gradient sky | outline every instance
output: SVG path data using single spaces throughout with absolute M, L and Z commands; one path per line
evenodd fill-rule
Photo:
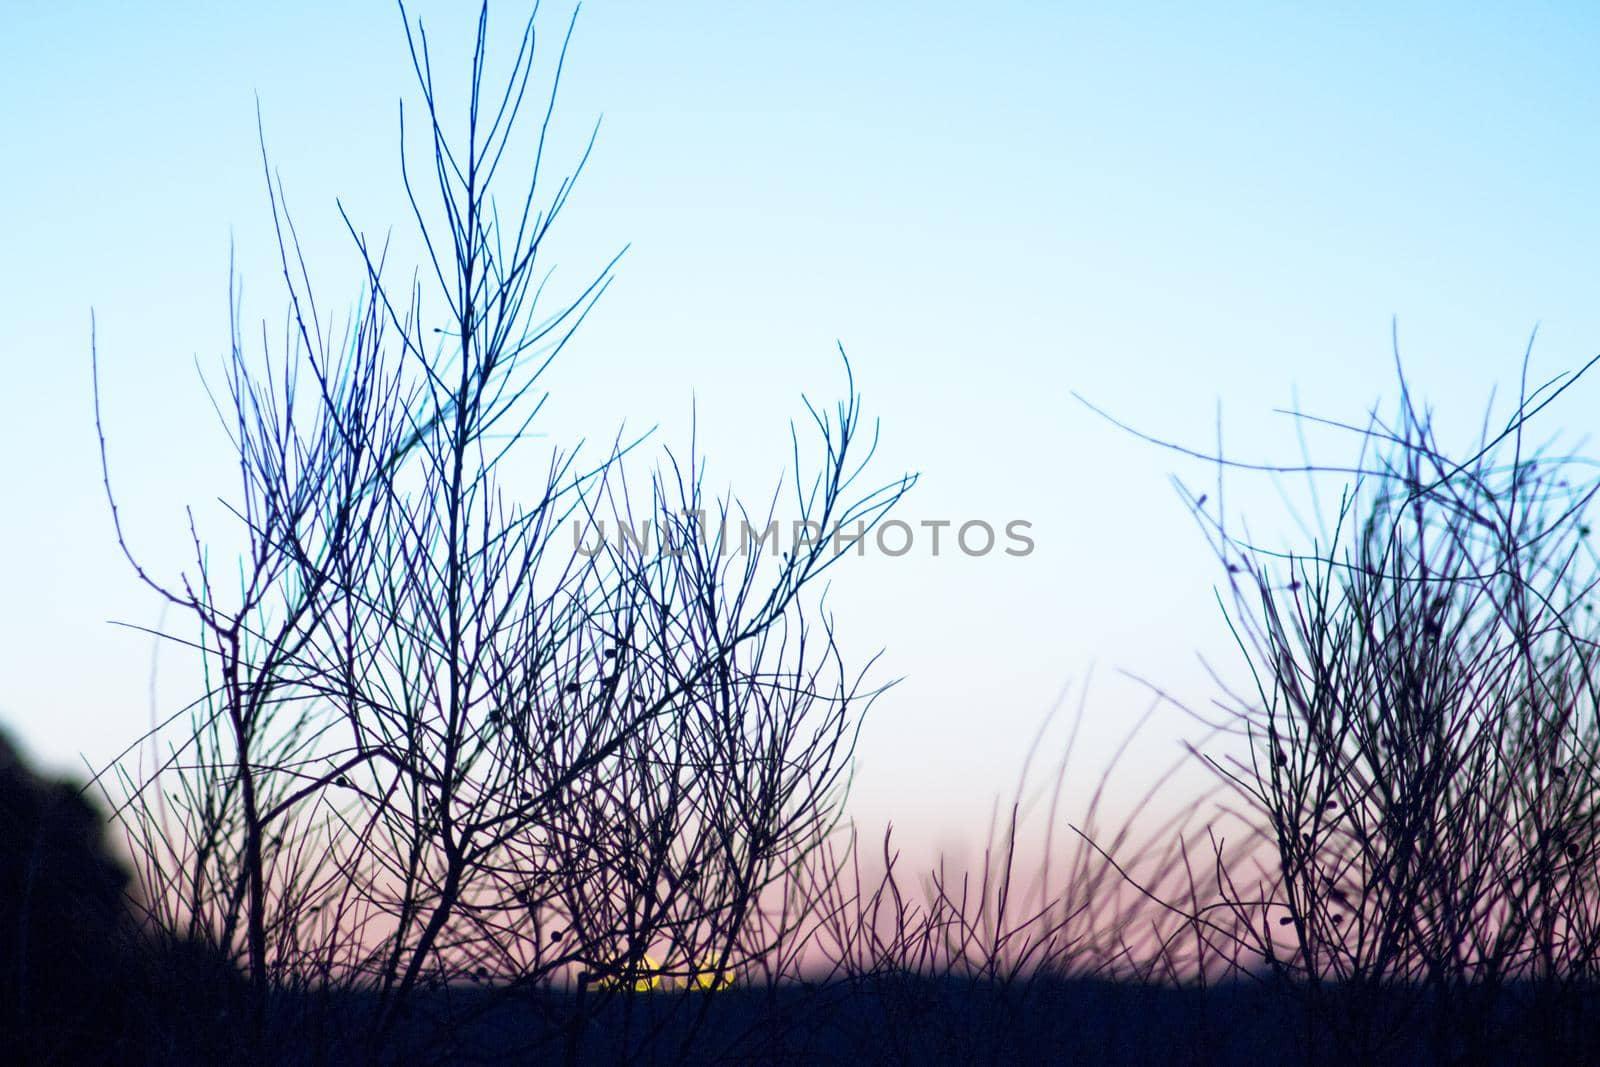
M 1493 386 L 1511 387 L 1532 328 L 1536 373 L 1576 367 L 1600 347 L 1595 176 L 1600 173 L 1600 15 L 1592 5 L 656 3 L 593 0 L 580 15 L 558 110 L 555 154 L 568 160 L 603 114 L 597 149 L 563 223 L 557 279 L 576 286 L 629 241 L 615 284 L 549 380 L 556 438 L 659 424 L 662 443 L 684 444 L 694 402 L 717 480 L 761 501 L 783 468 L 802 392 L 829 403 L 841 387 L 835 342 L 849 350 L 868 410 L 884 422 L 879 474 L 922 473 L 902 518 L 1033 522 L 1031 557 L 867 559 L 837 575 L 831 599 L 856 662 L 884 648 L 879 678 L 905 677 L 875 708 L 862 737 L 856 811 L 955 847 L 1013 784 L 1034 729 L 1062 689 L 1093 672 L 1082 766 L 1091 774 L 1146 702 L 1126 668 L 1202 706 L 1216 694 L 1196 654 L 1237 667 L 1212 593 L 1218 570 L 1165 475 L 1209 482 L 1208 470 L 1128 437 L 1075 403 L 1074 390 L 1153 433 L 1205 447 L 1221 403 L 1229 452 L 1290 461 L 1296 438 L 1277 406 L 1354 420 L 1392 389 L 1391 322 L 1416 387 L 1444 412 L 1447 440 L 1466 440 Z M 248 322 L 282 320 L 255 128 L 256 100 L 316 278 L 336 307 L 353 299 L 360 271 L 333 197 L 373 232 L 406 225 L 396 165 L 396 99 L 412 90 L 398 14 L 384 2 L 228 4 L 6 0 L 0 43 L 0 398 L 0 561 L 0 720 L 54 767 L 107 760 L 148 720 L 152 642 L 107 620 L 155 626 L 160 612 L 117 552 L 98 476 L 89 379 L 89 309 L 97 314 L 113 467 L 134 547 L 164 574 L 184 560 L 184 506 L 231 492 L 227 448 L 195 375 L 226 350 L 228 242 L 236 242 Z M 431 29 L 441 81 L 462 74 L 471 4 L 415 4 Z M 1158 717 L 1126 769 L 1141 789 L 1191 730 L 1180 715 Z M 1270 485 L 1240 480 L 1228 505 L 1272 531 L 1283 510 Z M 1597 411 L 1593 388 L 1549 413 L 1549 428 L 1585 432 Z M 168 708 L 195 691 L 170 658 L 156 691 Z M 546 65 L 571 9 L 550 4 L 542 19 Z M 521 5 L 493 5 L 497 45 L 520 26 Z M 1347 461 L 1352 442 L 1321 436 L 1318 457 Z

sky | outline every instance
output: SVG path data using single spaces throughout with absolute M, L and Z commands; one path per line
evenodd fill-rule
M 1600 347 L 1595 176 L 1600 170 L 1600 16 L 1591 5 L 904 3 L 656 3 L 592 0 L 579 13 L 552 126 L 551 167 L 566 174 L 598 121 L 596 146 L 558 231 L 556 282 L 579 287 L 626 245 L 613 285 L 548 378 L 551 439 L 609 439 L 622 424 L 683 446 L 694 417 L 717 480 L 762 501 L 789 460 L 789 422 L 842 389 L 838 345 L 849 353 L 867 413 L 881 419 L 880 478 L 919 473 L 902 519 L 1031 523 L 1031 555 L 868 557 L 838 571 L 829 595 L 848 655 L 898 683 L 870 710 L 852 803 L 858 817 L 954 852 L 975 847 L 996 796 L 1009 797 L 1037 727 L 1065 692 L 1087 717 L 1073 781 L 1092 782 L 1151 698 L 1139 677 L 1203 708 L 1241 668 L 1216 600 L 1220 570 L 1168 477 L 1210 486 L 1214 472 L 1117 429 L 1074 399 L 1077 394 L 1142 430 L 1204 450 L 1222 433 L 1230 456 L 1294 462 L 1298 447 L 1289 406 L 1348 421 L 1394 399 L 1394 337 L 1415 390 L 1438 407 L 1448 440 L 1467 441 L 1493 389 L 1512 390 L 1532 331 L 1535 378 L 1579 366 Z M 283 315 L 256 122 L 287 192 L 313 277 L 334 304 L 353 301 L 361 269 L 336 205 L 413 256 L 397 163 L 398 100 L 416 101 L 399 14 L 384 2 L 139 5 L 5 0 L 0 49 L 0 457 L 0 722 L 54 769 L 100 766 L 198 684 L 138 630 L 164 621 L 117 548 L 100 478 L 90 383 L 90 315 L 96 324 L 112 472 L 132 545 L 157 573 L 175 574 L 188 550 L 185 513 L 231 491 L 227 447 L 197 376 L 226 352 L 230 248 L 254 336 Z M 1152 719 L 1119 769 L 1130 797 L 1169 765 L 1194 723 L 1170 708 Z M 473 4 L 413 4 L 428 27 L 440 82 L 464 76 Z M 1293 531 L 1271 484 L 1236 476 L 1227 503 L 1261 532 Z M 1580 390 L 1547 413 L 1547 428 L 1582 434 L 1593 424 L 1595 390 Z M 539 14 L 540 73 L 547 77 L 572 8 L 550 3 Z M 494 3 L 490 36 L 499 59 L 521 25 L 522 5 Z M 1317 458 L 1347 462 L 1355 442 L 1322 433 Z

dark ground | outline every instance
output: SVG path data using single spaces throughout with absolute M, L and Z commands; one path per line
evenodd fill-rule
M 1477 1010 L 1463 999 L 1440 1011 L 1421 996 L 1394 989 L 1365 1001 L 1346 992 L 1327 994 L 1322 1017 L 1338 1023 L 1307 1030 L 1304 992 L 1240 982 L 1203 991 L 1098 981 L 1040 981 L 1015 985 L 899 979 L 814 990 L 725 990 L 712 993 L 636 993 L 589 1006 L 590 1018 L 575 1034 L 560 1021 L 574 1016 L 572 995 L 509 992 L 476 987 L 430 994 L 410 1016 L 391 1046 L 375 1055 L 334 1027 L 291 1026 L 307 1044 L 287 1061 L 338 1064 L 442 1062 L 628 1064 L 899 1064 L 917 1067 L 950 1064 L 1074 1064 L 1249 1065 L 1315 1062 L 1333 1064 L 1600 1064 L 1600 999 L 1594 991 L 1557 1000 L 1525 988 L 1502 990 L 1494 1011 Z M 365 1012 L 348 1001 L 331 1015 L 357 1027 Z M 703 1008 L 705 1020 L 685 1047 L 690 1020 Z
M 1496 1012 L 1436 1011 L 1393 990 L 1377 1011 L 1360 1004 L 1330 1005 L 1325 1017 L 1341 1024 L 1307 1029 L 1303 999 L 1256 983 L 1196 991 L 1091 981 L 1038 982 L 1007 987 L 973 983 L 882 980 L 851 989 L 724 990 L 713 993 L 639 993 L 586 1004 L 586 1021 L 573 1028 L 573 996 L 470 987 L 423 995 L 381 1048 L 364 1038 L 373 1002 L 362 995 L 273 999 L 261 1056 L 252 1055 L 247 1038 L 249 1013 L 235 994 L 218 995 L 229 983 L 198 983 L 187 991 L 169 984 L 164 998 L 141 994 L 124 1004 L 76 1002 L 50 1010 L 56 1041 L 8 1048 L 25 1062 L 88 1063 L 251 1063 L 342 1065 L 463 1063 L 905 1065 L 1107 1064 L 1216 1065 L 1296 1064 L 1583 1064 L 1600 1062 L 1595 995 L 1561 1004 L 1538 1003 L 1528 989 L 1504 991 Z M 694 1017 L 703 1010 L 701 1024 L 685 1044 Z

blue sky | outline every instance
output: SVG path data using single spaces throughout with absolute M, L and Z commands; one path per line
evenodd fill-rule
M 1200 706 L 1215 695 L 1196 653 L 1233 663 L 1212 591 L 1217 569 L 1165 477 L 1211 475 L 1119 432 L 1074 402 L 1074 390 L 1154 433 L 1204 446 L 1222 403 L 1228 448 L 1253 459 L 1292 458 L 1296 439 L 1277 406 L 1354 419 L 1392 391 L 1391 322 L 1416 385 L 1463 441 L 1493 387 L 1509 388 L 1536 323 L 1535 371 L 1576 367 L 1600 346 L 1595 175 L 1600 172 L 1600 17 L 1590 5 L 1156 5 L 593 2 L 580 15 L 557 114 L 556 155 L 569 160 L 603 114 L 597 148 L 563 225 L 556 277 L 576 286 L 628 242 L 615 284 L 552 376 L 551 434 L 608 437 L 622 421 L 685 442 L 693 401 L 719 477 L 760 500 L 783 468 L 801 392 L 829 401 L 839 386 L 835 342 L 849 350 L 869 411 L 884 420 L 880 473 L 921 472 L 903 518 L 1033 522 L 1038 549 L 1028 558 L 877 558 L 839 575 L 831 597 L 857 661 L 883 647 L 882 677 L 906 677 L 875 709 L 862 738 L 857 810 L 953 845 L 1012 784 L 1033 730 L 1062 687 L 1094 670 L 1084 764 L 1091 772 L 1145 701 L 1118 668 L 1148 676 Z M 118 556 L 98 478 L 89 384 L 89 309 L 98 316 L 113 464 L 134 545 L 159 569 L 182 565 L 184 510 L 230 490 L 226 448 L 195 377 L 225 350 L 228 242 L 235 241 L 248 322 L 282 315 L 255 131 L 256 99 L 317 280 L 335 301 L 352 299 L 359 269 L 333 197 L 373 232 L 406 224 L 396 166 L 396 99 L 412 90 L 398 15 L 386 3 L 162 4 L 155 13 L 124 4 L 14 0 L 0 42 L 0 340 L 4 498 L 0 511 L 0 719 L 53 766 L 108 759 L 148 718 L 151 642 L 106 620 L 155 625 L 159 610 Z M 461 73 L 471 5 L 421 4 L 444 78 Z M 1166 765 L 1185 721 L 1160 717 L 1130 766 L 1135 777 Z M 1237 484 L 1229 504 L 1272 530 L 1283 507 L 1266 484 Z M 1592 389 L 1551 411 L 1549 428 L 1586 432 L 1595 409 Z M 194 685 L 169 658 L 156 690 L 167 706 Z M 553 49 L 571 8 L 546 5 L 542 46 Z M 494 4 L 495 41 L 521 24 L 519 5 Z M 1346 460 L 1350 442 L 1320 437 L 1319 456 Z

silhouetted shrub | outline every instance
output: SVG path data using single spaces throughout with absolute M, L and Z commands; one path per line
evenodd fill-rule
M 1402 373 L 1398 416 L 1386 423 L 1374 416 L 1332 526 L 1305 549 L 1270 552 L 1224 526 L 1228 518 L 1192 503 L 1226 568 L 1234 597 L 1229 622 L 1249 660 L 1255 691 L 1230 695 L 1231 727 L 1248 740 L 1245 756 L 1214 763 L 1242 800 L 1258 836 L 1215 858 L 1223 904 L 1205 919 L 1214 944 L 1233 944 L 1259 960 L 1329 1036 L 1334 1059 L 1365 1062 L 1391 1054 L 1424 1032 L 1435 1060 L 1499 1060 L 1514 1032 L 1520 1059 L 1560 1059 L 1573 1040 L 1559 1035 L 1587 1009 L 1600 972 L 1600 828 L 1592 804 L 1600 783 L 1600 690 L 1593 605 L 1600 578 L 1587 515 L 1599 488 L 1586 459 L 1534 442 L 1526 424 L 1582 372 L 1525 392 L 1503 430 L 1485 418 L 1480 436 L 1458 452 L 1440 445 L 1431 410 L 1416 404 Z

